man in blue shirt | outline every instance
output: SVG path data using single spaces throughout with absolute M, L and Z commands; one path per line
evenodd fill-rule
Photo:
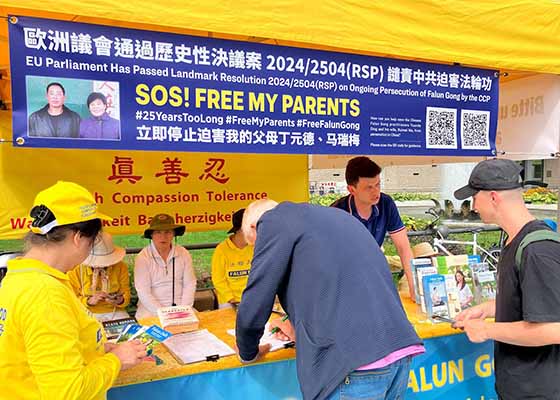
M 350 159 L 347 165 L 345 175 L 348 190 L 350 194 L 334 202 L 331 206 L 347 211 L 359 220 L 370 232 L 381 248 L 387 232 L 395 246 L 405 273 L 408 283 L 410 297 L 414 300 L 413 279 L 410 267 L 411 259 L 413 258 L 407 234 L 407 230 L 402 221 L 395 203 L 391 197 L 381 192 L 380 181 L 381 167 L 367 157 L 361 156 Z
M 253 202 L 246 208 L 241 229 L 247 242 L 255 245 L 250 276 L 238 309 L 236 325 L 236 341 L 240 359 L 245 363 L 253 362 L 266 353 L 269 347 L 258 345 L 277 295 L 289 318 L 290 327 L 295 329 L 297 373 L 304 400 L 339 400 L 345 398 L 361 398 L 394 399 L 403 398 L 407 387 L 411 357 L 425 351 L 421 342 L 407 318 L 391 278 L 386 260 L 374 239 L 355 218 L 340 210 L 303 203 L 299 204 L 284 202 L 279 204 L 269 199 Z M 292 334 L 292 329 L 284 331 L 280 326 L 285 334 Z

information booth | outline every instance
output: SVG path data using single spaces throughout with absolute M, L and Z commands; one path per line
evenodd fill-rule
M 558 74 L 556 24 L 560 11 L 554 4 L 463 2 L 409 4 L 403 0 L 365 8 L 349 2 L 327 2 L 270 6 L 263 10 L 243 1 L 234 10 L 219 2 L 190 5 L 159 2 L 82 3 L 60 2 L 53 4 L 24 0 L 1 8 L 7 39 L 0 42 L 6 79 L 0 89 L 9 111 L 3 112 L 1 156 L 2 204 L 0 211 L 0 239 L 21 237 L 29 222 L 25 217 L 33 195 L 57 179 L 73 180 L 92 189 L 106 213 L 115 217 L 105 228 L 114 233 L 138 233 L 149 223 L 147 216 L 166 211 L 193 230 L 224 229 L 230 225 L 232 211 L 260 197 L 297 201 L 308 200 L 307 154 L 380 155 L 428 163 L 501 156 L 497 143 L 498 82 L 539 72 Z M 273 352 L 254 365 L 242 366 L 235 356 L 181 367 L 162 347 L 155 352 L 164 361 L 160 366 L 148 363 L 120 374 L 108 399 L 194 398 L 217 399 L 301 399 L 295 369 L 295 349 Z M 425 342 L 426 353 L 415 358 L 410 376 L 407 399 L 494 399 L 492 342 L 475 345 L 447 324 L 432 324 L 408 299 L 402 299 L 409 318 Z M 118 122 L 118 135 L 91 138 L 75 130 L 62 134 L 32 129 L 32 115 L 45 106 L 44 88 L 55 80 L 67 89 L 65 104 L 84 120 L 89 117 L 86 99 L 91 92 L 101 92 L 108 100 L 107 113 Z M 201 324 L 231 346 L 235 340 L 225 332 L 233 327 L 235 316 L 232 309 L 199 313 Z

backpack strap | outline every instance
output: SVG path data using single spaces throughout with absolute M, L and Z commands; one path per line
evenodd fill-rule
M 515 256 L 515 263 L 519 271 L 521 268 L 521 262 L 524 249 L 530 244 L 534 242 L 549 240 L 549 241 L 560 242 L 560 235 L 556 232 L 546 229 L 534 231 L 528 234 L 523 238 L 516 251 Z

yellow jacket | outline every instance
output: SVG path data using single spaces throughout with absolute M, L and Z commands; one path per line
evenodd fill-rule
M 105 399 L 107 390 L 112 386 L 120 370 L 120 361 L 115 355 L 104 351 L 105 335 L 100 323 L 91 317 L 72 291 L 67 275 L 37 260 L 19 258 L 8 261 L 8 272 L 0 287 L 0 397 L 7 399 L 90 400 Z
M 93 270 L 90 266 L 80 265 L 68 272 L 68 276 L 73 289 L 75 293 L 83 304 L 93 313 L 109 313 L 115 311 L 115 306 L 105 301 L 100 301 L 97 305 L 93 306 L 88 305 L 87 301 L 90 296 L 94 294 L 91 289 Z M 109 288 L 108 293 L 122 292 L 124 298 L 124 302 L 116 307 L 117 310 L 125 310 L 130 301 L 130 288 L 128 266 L 123 261 L 108 267 L 107 273 L 109 278 Z
M 237 302 L 241 301 L 242 292 L 246 287 L 253 255 L 254 246 L 247 245 L 243 249 L 239 249 L 229 238 L 219 244 L 215 250 L 212 259 L 212 280 L 218 296 L 218 300 L 219 304 L 224 304 L 232 299 Z

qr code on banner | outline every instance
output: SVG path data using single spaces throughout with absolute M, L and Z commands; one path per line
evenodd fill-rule
M 489 111 L 470 110 L 461 110 L 461 143 L 463 149 L 490 149 L 489 133 L 490 113 Z
M 426 148 L 439 149 L 457 148 L 457 134 L 456 130 L 457 110 L 455 109 L 448 108 L 426 107 Z

